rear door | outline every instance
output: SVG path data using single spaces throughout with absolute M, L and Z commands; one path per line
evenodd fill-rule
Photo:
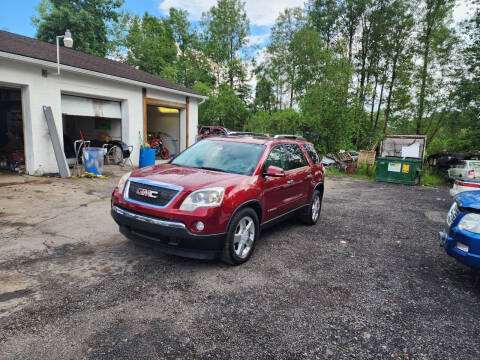
M 288 166 L 288 170 L 286 173 L 288 189 L 288 195 L 286 207 L 287 210 L 292 210 L 308 203 L 309 201 L 308 196 L 312 174 L 312 170 L 303 152 L 297 143 L 288 143 L 283 145 L 287 154 Z

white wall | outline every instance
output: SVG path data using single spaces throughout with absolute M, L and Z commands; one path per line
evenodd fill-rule
M 190 146 L 194 144 L 195 143 L 195 139 L 198 131 L 198 102 L 196 98 L 190 98 L 189 111 L 189 138 L 188 145 Z
M 58 172 L 58 169 L 46 121 L 42 109 L 43 105 L 51 106 L 59 135 L 63 139 L 62 113 L 61 106 L 61 93 L 114 100 L 122 102 L 122 140 L 128 144 L 134 146 L 134 153 L 132 157 L 134 164 L 138 164 L 138 154 L 140 142 L 138 133 L 143 131 L 143 104 L 141 87 L 119 83 L 119 82 L 103 80 L 90 76 L 62 71 L 60 76 L 55 75 L 54 69 L 49 69 L 47 77 L 42 76 L 42 66 L 4 59 L 0 59 L 0 84 L 6 85 L 11 84 L 21 85 L 23 90 L 24 126 L 26 145 L 27 170 L 31 175 L 41 166 L 47 172 Z
M 138 165 L 140 138 L 139 134 L 143 134 L 143 103 L 141 86 L 131 85 L 117 81 L 97 78 L 97 77 L 64 70 L 57 77 L 55 68 L 8 59 L 0 58 L 0 86 L 13 86 L 22 88 L 26 160 L 27 172 L 32 175 L 40 166 L 47 172 L 58 172 L 58 169 L 46 121 L 41 106 L 46 105 L 51 107 L 60 138 L 63 138 L 61 94 L 83 96 L 121 102 L 122 124 L 122 140 L 128 144 L 134 146 L 132 157 L 133 164 Z M 197 131 L 198 117 L 197 99 L 190 97 L 189 132 L 189 146 L 194 143 Z M 186 97 L 154 89 L 147 89 L 147 96 L 161 100 L 186 104 Z M 181 151 L 185 146 L 185 111 L 180 111 L 180 143 Z M 48 76 L 42 76 L 42 69 L 48 69 Z

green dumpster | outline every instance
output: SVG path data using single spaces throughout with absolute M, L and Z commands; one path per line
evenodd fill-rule
M 376 181 L 380 181 L 404 184 L 411 185 L 415 185 L 419 184 L 422 171 L 422 159 L 418 158 L 383 157 L 377 158 L 376 171 Z

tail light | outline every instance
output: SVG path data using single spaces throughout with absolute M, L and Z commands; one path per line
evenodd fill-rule
M 469 172 L 468 170 L 468 176 L 474 176 L 474 170 L 470 170 Z
M 480 184 L 465 182 L 460 181 L 456 181 L 455 184 L 458 186 L 470 187 L 475 188 L 480 188 Z

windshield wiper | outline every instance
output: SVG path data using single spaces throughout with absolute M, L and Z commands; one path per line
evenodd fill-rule
M 196 167 L 199 169 L 214 171 L 223 172 L 227 173 L 226 172 L 228 171 L 220 169 L 211 167 Z

